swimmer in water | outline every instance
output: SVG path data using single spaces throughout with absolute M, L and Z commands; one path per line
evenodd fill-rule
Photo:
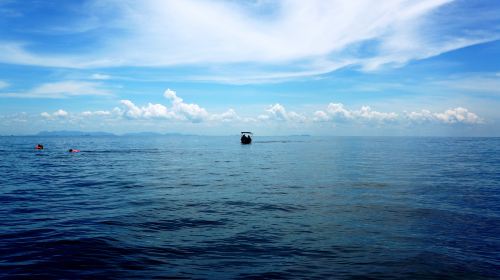
M 45 147 L 41 144 L 37 144 L 35 147 L 36 150 L 43 150 L 44 148 Z
M 76 153 L 81 151 L 80 150 L 74 149 L 69 149 L 68 152 L 72 153 Z

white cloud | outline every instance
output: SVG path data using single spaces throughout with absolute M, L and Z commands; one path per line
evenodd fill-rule
M 85 117 L 102 116 L 108 116 L 112 115 L 112 112 L 108 111 L 98 110 L 100 111 L 85 111 L 80 114 Z
M 273 122 L 282 123 L 305 124 L 315 122 L 326 122 L 350 124 L 360 123 L 381 125 L 388 124 L 402 124 L 406 123 L 421 124 L 429 123 L 452 124 L 481 124 L 485 121 L 474 113 L 463 107 L 459 107 L 436 113 L 425 109 L 423 110 L 400 114 L 393 112 L 383 112 L 374 110 L 369 106 L 362 106 L 357 110 L 348 109 L 341 103 L 329 103 L 324 110 L 319 110 L 310 115 L 289 111 L 279 103 L 269 106 L 264 113 L 255 117 L 240 117 L 234 109 L 229 109 L 222 113 L 211 113 L 197 104 L 187 103 L 172 90 L 168 88 L 163 94 L 166 99 L 170 101 L 170 106 L 150 103 L 144 106 L 139 106 L 128 100 L 120 100 L 121 107 L 116 107 L 111 110 L 85 111 L 77 114 L 71 114 L 61 109 L 52 113 L 44 112 L 39 115 L 50 120 L 58 119 L 81 120 L 85 118 L 102 118 L 108 120 L 115 120 L 123 118 L 137 120 L 148 120 L 161 119 L 179 123 L 185 122 L 196 123 L 202 122 L 213 123 L 227 123 L 231 122 L 248 123 L 264 122 L 269 124 Z
M 164 97 L 168 99 L 171 103 L 171 107 L 168 109 L 166 105 L 148 103 L 148 105 L 140 107 L 135 105 L 131 100 L 121 100 L 121 103 L 125 108 L 122 115 L 132 119 L 147 118 L 145 119 L 154 118 L 174 119 L 194 122 L 200 122 L 211 119 L 216 119 L 227 118 L 231 116 L 232 112 L 227 112 L 223 114 L 211 116 L 205 109 L 196 104 L 185 103 L 182 98 L 178 97 L 175 91 L 168 89 L 164 92 Z
M 53 116 L 58 117 L 67 117 L 68 115 L 69 114 L 65 111 L 61 109 L 60 109 L 53 113 Z
M 6 93 L 2 94 L 2 97 L 22 98 L 64 98 L 73 96 L 90 95 L 95 95 L 102 96 L 111 94 L 111 92 L 105 89 L 103 89 L 101 84 L 92 82 L 72 81 L 63 81 L 59 82 L 48 83 L 42 84 L 25 92 L 16 92 Z
M 331 118 L 328 114 L 323 111 L 317 111 L 314 113 L 314 117 L 315 116 L 313 120 L 316 121 L 321 122 L 325 122 L 331 120 Z
M 480 124 L 484 122 L 482 118 L 481 118 L 476 114 L 463 107 L 458 107 L 453 109 L 449 109 L 441 113 L 433 113 L 428 110 L 422 110 L 419 112 L 411 112 L 406 114 L 406 117 L 410 120 L 414 122 L 420 123 L 425 122 L 432 122 L 448 124 Z
M 363 106 L 358 110 L 347 110 L 342 103 L 330 103 L 325 111 L 315 111 L 313 120 L 319 122 L 326 122 L 330 121 L 335 122 L 353 122 L 385 123 L 406 120 L 415 123 L 436 123 L 453 124 L 457 123 L 470 124 L 478 124 L 483 123 L 482 119 L 474 113 L 469 111 L 465 108 L 459 107 L 447 110 L 441 113 L 434 113 L 425 109 L 414 112 L 405 112 L 402 116 L 394 112 L 382 112 L 376 111 L 367 106 Z
M 314 57 L 318 58 L 341 51 L 352 44 L 374 39 L 390 40 L 385 48 L 393 51 L 406 50 L 408 45 L 417 46 L 423 42 L 413 33 L 411 38 L 406 35 L 405 40 L 412 39 L 410 44 L 402 45 L 398 38 L 407 34 L 409 27 L 413 27 L 429 12 L 451 1 L 448 0 L 429 0 L 416 2 L 404 1 L 375 1 L 363 0 L 347 3 L 343 1 L 302 1 L 260 2 L 248 5 L 224 2 L 176 1 L 154 1 L 130 2 L 119 5 L 128 7 L 120 16 L 127 21 L 134 36 L 124 42 L 116 41 L 121 46 L 135 46 L 124 50 L 126 57 L 139 64 L 156 65 L 167 65 L 198 62 L 202 63 L 211 62 L 223 63 L 242 62 L 274 63 L 295 61 Z M 269 9 L 274 12 L 271 16 L 266 17 L 259 14 L 260 9 Z M 138 44 L 147 51 L 139 53 L 135 51 Z M 335 61 L 339 60 L 338 54 Z
M 388 122 L 397 120 L 398 114 L 391 112 L 381 112 L 372 110 L 370 106 L 362 106 L 360 110 L 349 110 L 345 108 L 343 104 L 339 103 L 329 103 L 325 111 L 317 111 L 313 114 L 315 116 L 313 120 L 321 122 L 322 121 L 326 121 L 343 122 L 352 121 L 375 122 Z
M 159 104 L 154 104 L 148 103 L 148 106 L 144 107 L 143 108 L 143 117 L 148 118 L 168 118 L 172 115 L 168 110 L 166 106 Z
M 293 111 L 288 113 L 284 106 L 278 103 L 271 106 L 267 109 L 266 110 L 266 114 L 258 116 L 258 119 L 262 120 L 283 121 L 302 122 L 306 120 L 306 117 Z
M 4 63 L 27 65 L 31 65 L 51 67 L 63 67 L 78 68 L 82 67 L 83 62 L 77 57 L 63 57 L 56 55 L 44 55 L 32 53 L 28 51 L 25 43 L 12 42 L 6 41 L 0 41 L 0 61 Z
M 407 121 L 414 123 L 428 123 L 432 122 L 437 123 L 452 124 L 456 123 L 473 124 L 479 124 L 484 121 L 475 114 L 462 107 L 448 110 L 442 113 L 434 113 L 428 110 L 400 114 L 393 112 L 383 112 L 374 110 L 369 106 L 363 106 L 357 110 L 350 110 L 340 103 L 329 103 L 325 110 L 316 111 L 312 116 L 291 111 L 287 111 L 283 105 L 277 103 L 268 107 L 263 114 L 253 117 L 242 117 L 238 115 L 234 109 L 229 109 L 225 112 L 218 114 L 211 114 L 197 104 L 187 104 L 172 90 L 168 89 L 164 92 L 164 96 L 172 103 L 170 107 L 160 104 L 154 104 L 150 103 L 146 106 L 138 106 L 129 100 L 122 100 L 121 103 L 124 109 L 116 108 L 111 112 L 102 113 L 101 115 L 114 114 L 131 119 L 166 119 L 174 121 L 185 121 L 194 123 L 201 122 L 278 122 L 305 123 L 311 121 L 317 122 L 352 123 L 360 123 L 375 124 L 379 125 L 393 123 L 400 123 Z M 85 112 L 81 114 L 92 115 L 96 113 Z
M 210 120 L 215 121 L 229 122 L 241 120 L 241 119 L 238 115 L 234 109 L 230 109 L 225 112 L 221 114 L 214 114 L 210 116 Z
M 353 118 L 353 114 L 348 110 L 345 109 L 343 104 L 339 103 L 329 103 L 327 107 L 326 112 L 320 111 L 315 112 L 315 117 L 320 121 L 325 121 L 334 120 L 341 121 L 351 119 Z
M 99 84 L 95 83 L 88 82 L 72 81 L 62 81 L 64 82 L 47 83 L 37 87 L 30 91 L 30 94 L 34 96 L 47 97 L 62 97 L 66 96 L 89 95 L 106 95 L 110 93 L 105 90 L 99 88 Z
M 303 1 L 196 1 L 192 0 L 174 1 L 148 0 L 140 1 L 110 1 L 105 3 L 96 0 L 87 5 L 88 13 L 107 20 L 94 20 L 93 28 L 104 30 L 119 29 L 113 34 L 108 34 L 95 51 L 70 55 L 43 55 L 28 51 L 28 45 L 15 42 L 1 42 L 0 47 L 0 61 L 7 63 L 79 68 L 134 66 L 211 65 L 237 65 L 241 63 L 256 65 L 255 71 L 247 73 L 222 71 L 208 70 L 208 74 L 192 78 L 218 80 L 222 82 L 276 80 L 286 78 L 317 75 L 333 71 L 346 65 L 360 64 L 365 70 L 373 70 L 387 64 L 399 66 L 411 60 L 426 58 L 456 49 L 498 39 L 500 35 L 495 31 L 458 33 L 465 28 L 446 29 L 445 17 L 435 16 L 433 12 L 446 6 L 452 0 L 433 0 L 411 1 L 404 0 L 384 1 L 361 0 L 355 1 L 334 0 L 330 1 L 313 0 Z M 368 53 L 357 53 L 352 46 L 367 46 L 372 50 Z M 93 74 L 96 79 L 109 78 L 103 74 Z M 467 27 L 468 18 L 462 18 L 463 27 Z
M 40 115 L 44 118 L 50 120 L 56 119 L 67 118 L 69 115 L 69 113 L 61 109 L 60 109 L 52 113 L 42 112 Z
M 120 103 L 125 106 L 124 115 L 129 118 L 133 119 L 137 119 L 143 116 L 145 114 L 143 113 L 145 109 L 137 107 L 132 101 L 128 100 L 121 100 Z
M 168 119 L 176 121 L 185 121 L 194 123 L 203 122 L 232 122 L 236 121 L 247 122 L 254 122 L 258 120 L 283 121 L 302 122 L 308 120 L 304 115 L 294 112 L 287 112 L 285 108 L 279 104 L 272 105 L 266 110 L 266 114 L 259 116 L 257 119 L 249 117 L 240 117 L 234 109 L 229 109 L 221 114 L 211 113 L 197 104 L 191 103 L 185 103 L 183 99 L 178 96 L 175 91 L 168 89 L 164 93 L 164 97 L 168 99 L 171 103 L 170 107 L 160 104 L 154 104 L 150 103 L 146 106 L 138 106 L 129 100 L 121 100 L 120 102 L 124 108 L 123 110 L 115 108 L 119 114 L 131 119 L 146 119 L 159 118 Z
M 276 105 L 273 105 L 266 110 L 268 113 L 269 118 L 275 120 L 283 121 L 288 119 L 287 114 L 285 109 L 282 105 L 278 104 L 274 104 Z
M 482 123 L 482 120 L 475 113 L 469 112 L 466 108 L 458 107 L 454 109 L 445 110 L 447 111 L 444 112 L 435 114 L 436 119 L 437 119 L 445 123 L 453 124 L 456 123 L 475 124 Z
M 172 109 L 176 114 L 181 116 L 190 121 L 195 122 L 200 122 L 206 119 L 209 115 L 207 111 L 203 108 L 196 104 L 183 103 L 183 99 L 177 96 L 175 91 L 168 89 L 164 92 L 164 96 L 172 102 Z
M 355 111 L 354 114 L 356 117 L 370 121 L 374 120 L 375 121 L 381 122 L 392 121 L 396 120 L 398 118 L 398 114 L 391 112 L 388 113 L 375 111 L 370 108 L 372 107 L 366 106 L 362 106 L 362 107 L 359 111 Z
M 406 114 L 406 117 L 410 120 L 416 122 L 422 123 L 423 122 L 430 122 L 435 120 L 435 116 L 434 115 L 431 111 L 424 109 L 423 109 L 419 112 L 411 112 Z
M 500 76 L 497 74 L 488 73 L 481 75 L 471 75 L 451 78 L 434 82 L 430 85 L 442 86 L 457 91 L 464 91 L 474 93 L 491 93 L 495 94 L 500 95 Z
M 91 79 L 98 80 L 106 80 L 111 79 L 111 76 L 105 74 L 95 73 L 90 76 Z
M 292 111 L 288 113 L 288 119 L 292 121 L 299 122 L 303 122 L 307 120 L 307 118 L 303 115 Z
M 0 89 L 2 89 L 7 88 L 10 84 L 4 81 L 1 81 L 0 79 Z

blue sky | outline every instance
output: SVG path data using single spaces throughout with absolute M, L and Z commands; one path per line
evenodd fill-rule
M 500 2 L 493 0 L 463 1 L 458 0 L 384 1 L 257 1 L 165 1 L 155 0 L 133 1 L 20 1 L 0 0 L 0 135 L 36 133 L 43 130 L 107 131 L 117 133 L 144 131 L 194 133 L 212 135 L 235 134 L 242 130 L 250 130 L 262 135 L 310 134 L 315 135 L 383 135 L 500 136 Z

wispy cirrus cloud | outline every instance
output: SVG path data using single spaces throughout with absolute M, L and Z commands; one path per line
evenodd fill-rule
M 0 80 L 0 89 L 3 89 L 9 87 L 10 84 L 4 81 Z
M 489 73 L 481 75 L 472 74 L 466 76 L 452 77 L 433 82 L 429 85 L 434 86 L 443 87 L 457 91 L 477 93 L 484 93 L 495 94 L 500 97 L 500 77 L 499 73 Z
M 103 96 L 112 94 L 110 91 L 102 87 L 102 84 L 93 82 L 79 81 L 59 81 L 61 82 L 46 83 L 42 84 L 31 89 L 26 91 L 20 92 L 14 92 L 0 93 L 0 97 L 23 98 L 63 98 L 75 96 L 92 95 Z
M 95 73 L 91 75 L 90 78 L 94 80 L 107 80 L 111 79 L 111 76 L 109 75 L 99 73 Z
M 183 65 L 207 65 L 206 74 L 190 76 L 195 80 L 205 80 L 234 83 L 268 81 L 318 75 L 334 71 L 348 65 L 356 65 L 365 70 L 372 71 L 387 65 L 400 66 L 412 60 L 423 59 L 468 46 L 499 39 L 500 33 L 494 29 L 483 32 L 461 32 L 463 26 L 449 25 L 445 17 L 437 16 L 434 12 L 447 9 L 454 1 L 450 0 L 396 1 L 379 1 L 363 0 L 351 2 L 341 1 L 257 1 L 253 2 L 223 1 L 170 1 L 148 0 L 139 2 L 125 0 L 121 1 L 90 1 L 81 8 L 96 18 L 92 23 L 92 32 L 99 32 L 98 40 L 81 52 L 60 54 L 46 50 L 42 52 L 31 47 L 30 42 L 3 42 L 0 46 L 0 61 L 5 63 L 76 68 L 131 66 L 148 67 L 169 67 Z M 237 71 L 227 71 L 228 65 L 236 65 Z M 465 17 L 456 20 L 467 23 L 472 20 Z M 75 36 L 87 31 L 75 28 Z M 245 70 L 250 63 L 253 68 L 252 72 Z M 79 26 L 73 22 L 67 26 Z M 65 34 L 71 34 L 71 30 L 65 30 Z M 456 26 L 453 28 L 445 28 L 441 26 Z

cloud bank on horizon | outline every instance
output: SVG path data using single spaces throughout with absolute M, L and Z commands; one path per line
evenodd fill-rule
M 161 122 L 203 124 L 207 130 L 215 123 L 251 124 L 278 123 L 295 124 L 290 130 L 330 124 L 336 127 L 352 124 L 375 123 L 379 126 L 399 124 L 414 125 L 440 124 L 445 125 L 484 125 L 500 134 L 500 129 L 496 123 L 500 117 L 494 108 L 500 103 L 499 49 L 500 31 L 500 3 L 489 0 L 474 4 L 457 0 L 326 1 L 314 0 L 267 1 L 121 0 L 84 0 L 60 3 L 42 3 L 35 1 L 0 1 L 0 95 L 3 124 L 0 129 L 15 132 L 11 119 L 23 119 L 39 116 L 46 122 L 58 123 L 59 127 L 92 118 L 153 125 Z M 166 90 L 164 96 L 170 105 L 159 103 L 156 93 L 168 86 L 179 88 L 193 100 L 204 100 L 208 107 L 186 102 L 172 90 Z M 66 104 L 78 99 L 78 104 Z M 111 122 L 105 129 L 114 128 Z M 480 47 L 482 51 L 469 51 Z
M 244 123 L 252 123 L 272 121 L 301 123 L 310 122 L 325 122 L 340 123 L 353 122 L 369 124 L 399 123 L 406 122 L 419 124 L 431 122 L 446 124 L 480 124 L 484 122 L 479 116 L 465 108 L 459 107 L 436 113 L 424 109 L 416 112 L 405 112 L 401 115 L 394 112 L 381 112 L 373 110 L 370 106 L 363 106 L 358 110 L 350 110 L 340 103 L 329 103 L 325 109 L 316 111 L 310 116 L 292 111 L 287 111 L 285 107 L 278 103 L 269 106 L 264 113 L 254 117 L 240 117 L 233 108 L 219 114 L 209 113 L 205 108 L 193 103 L 186 103 L 172 89 L 167 89 L 163 95 L 170 103 L 170 107 L 159 103 L 149 103 L 143 106 L 138 106 L 129 100 L 120 100 L 121 107 L 115 107 L 111 110 L 103 111 L 87 111 L 71 114 L 61 108 L 53 113 L 43 112 L 39 115 L 47 120 L 54 120 L 69 119 L 73 121 L 79 118 L 96 117 L 103 119 L 117 119 L 140 120 L 161 119 L 176 122 L 188 122 L 193 123 L 210 122 L 215 123 L 219 122 L 236 121 Z

